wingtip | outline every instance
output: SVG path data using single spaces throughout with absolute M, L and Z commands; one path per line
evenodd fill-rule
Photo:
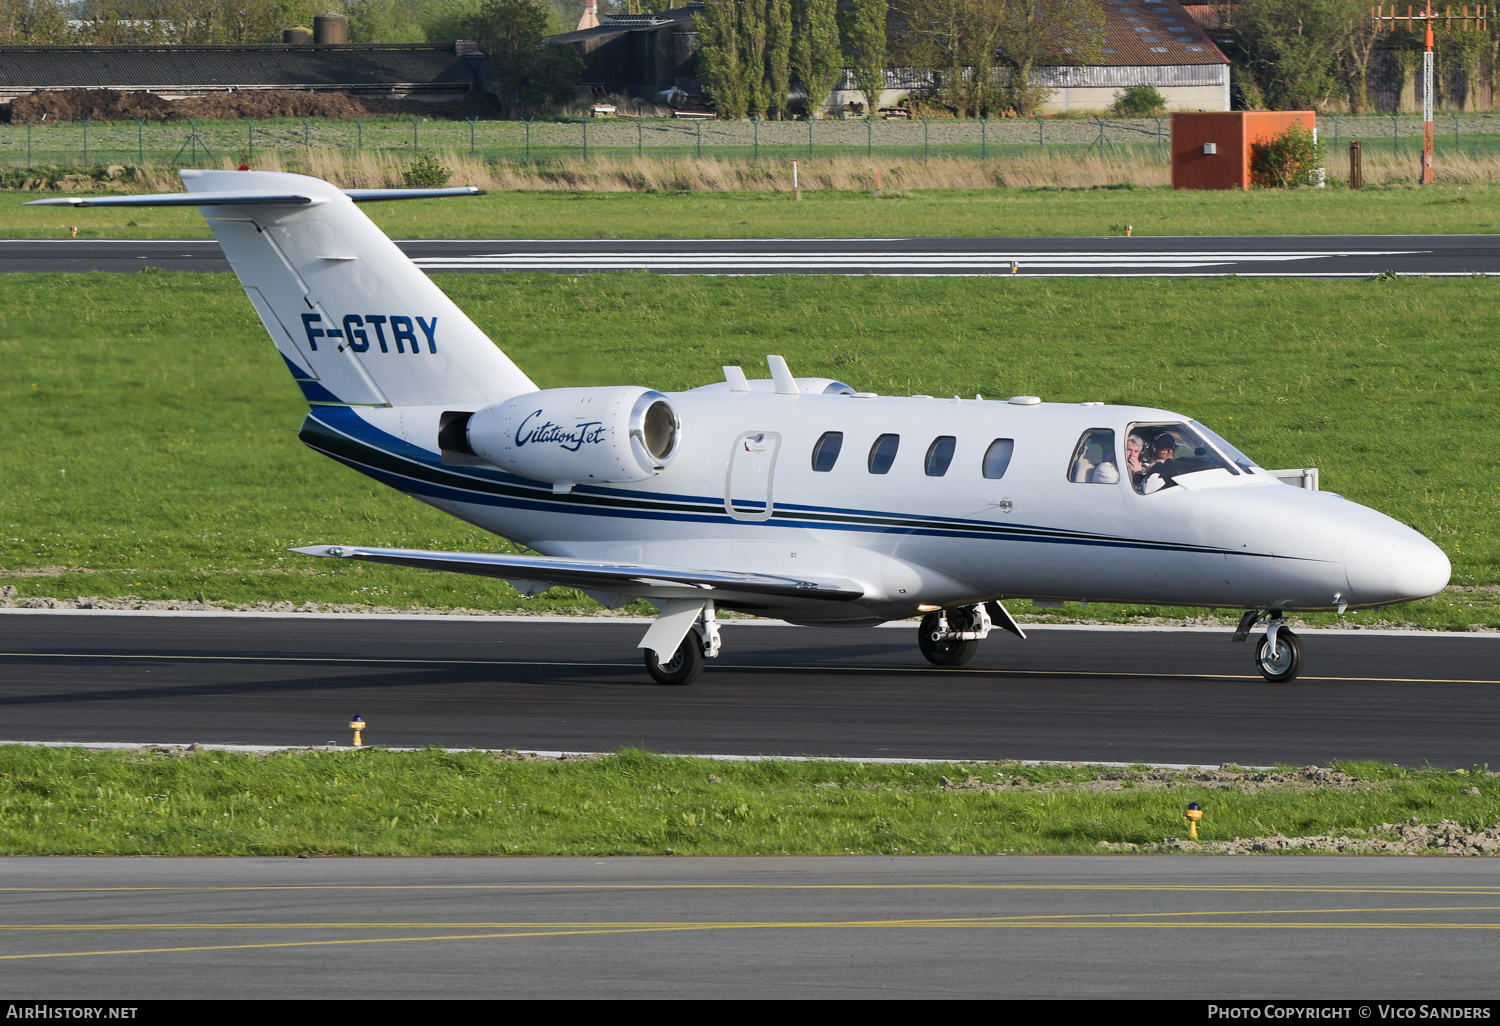
M 333 545 L 314 545 L 316 546 L 296 547 L 291 548 L 287 551 L 318 557 L 345 557 L 349 551 L 347 546 Z

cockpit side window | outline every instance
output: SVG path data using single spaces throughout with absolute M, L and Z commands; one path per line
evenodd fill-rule
M 1241 472 L 1228 461 L 1193 428 L 1184 423 L 1146 424 L 1139 423 L 1130 425 L 1126 441 L 1126 467 L 1135 490 L 1141 494 L 1150 494 L 1175 485 L 1177 477 L 1206 470 L 1222 469 L 1235 476 Z
M 955 436 L 940 436 L 933 441 L 928 450 L 924 462 L 925 474 L 930 477 L 940 477 L 945 475 L 953 458 L 956 444 Z
M 993 480 L 1003 478 L 1007 470 L 1014 451 L 1014 440 L 1007 438 L 1001 438 L 993 441 L 985 452 L 982 465 L 982 473 L 984 478 Z
M 1075 483 L 1114 484 L 1120 480 L 1113 430 L 1095 428 L 1083 433 L 1074 451 L 1068 470 L 1068 479 Z
M 883 475 L 889 472 L 898 451 L 900 439 L 900 435 L 887 433 L 880 435 L 872 446 L 868 458 L 868 469 L 871 474 Z
M 823 433 L 813 447 L 811 461 L 813 471 L 823 473 L 830 472 L 835 465 L 840 454 L 843 438 L 843 432 L 830 431 Z

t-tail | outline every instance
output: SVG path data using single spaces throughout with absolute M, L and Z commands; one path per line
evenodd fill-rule
M 534 383 L 355 205 L 359 201 L 476 193 L 474 189 L 416 190 L 342 190 L 320 179 L 288 173 L 257 171 L 182 170 L 186 194 L 61 199 L 42 202 L 83 206 L 199 205 L 259 317 L 310 403 L 356 406 L 447 406 L 476 409 L 537 389 Z

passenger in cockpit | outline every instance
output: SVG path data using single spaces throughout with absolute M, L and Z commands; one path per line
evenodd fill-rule
M 1138 486 L 1145 471 L 1145 465 L 1142 460 L 1143 451 L 1145 447 L 1144 438 L 1132 432 L 1128 437 L 1125 447 L 1126 459 L 1126 469 L 1131 474 L 1132 482 Z

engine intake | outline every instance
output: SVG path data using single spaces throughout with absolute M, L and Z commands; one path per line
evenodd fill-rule
M 463 442 L 476 457 L 519 476 L 556 485 L 585 482 L 624 483 L 646 480 L 663 471 L 675 455 L 680 441 L 680 419 L 667 397 L 658 391 L 635 386 L 549 389 L 522 395 L 474 413 L 465 421 Z M 441 448 L 458 451 L 458 422 L 445 420 Z

